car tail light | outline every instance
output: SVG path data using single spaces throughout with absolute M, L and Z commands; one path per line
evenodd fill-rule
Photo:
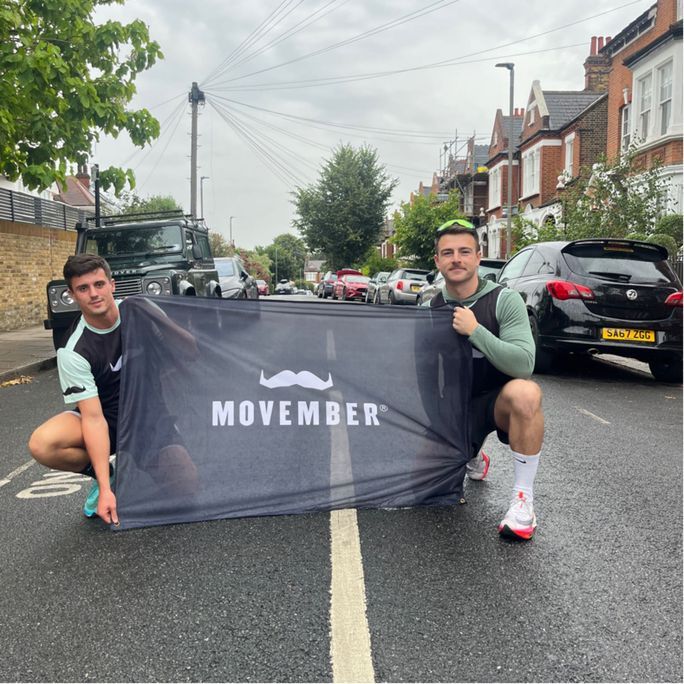
M 670 294 L 665 301 L 665 305 L 675 307 L 683 307 L 683 293 L 684 292 L 681 291 Z
M 402 291 L 404 286 L 403 281 L 399 280 L 397 283 L 397 289 Z
M 553 298 L 560 300 L 577 299 L 588 300 L 592 301 L 596 299 L 592 290 L 585 286 L 568 281 L 554 280 L 546 283 L 546 288 Z

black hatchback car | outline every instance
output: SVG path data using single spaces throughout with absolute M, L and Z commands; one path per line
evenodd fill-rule
M 655 378 L 667 382 L 682 382 L 682 285 L 667 262 L 667 250 L 657 245 L 637 241 L 610 239 L 586 239 L 577 241 L 539 243 L 525 248 L 507 262 L 497 278 L 499 283 L 520 292 L 525 302 L 537 348 L 535 371 L 548 373 L 557 355 L 570 352 L 593 353 L 599 352 L 634 358 L 647 362 Z

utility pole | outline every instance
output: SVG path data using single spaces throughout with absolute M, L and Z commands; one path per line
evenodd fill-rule
M 193 82 L 191 90 L 189 94 L 188 99 L 191 104 L 191 214 L 192 218 L 197 218 L 197 128 L 198 106 L 200 102 L 204 105 L 205 99 L 204 93 L 199 88 L 197 82 Z

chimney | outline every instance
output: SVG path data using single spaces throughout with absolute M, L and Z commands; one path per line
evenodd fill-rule
M 610 38 L 599 37 L 593 36 L 591 39 L 590 54 L 586 59 L 584 63 L 585 75 L 585 85 L 584 90 L 591 92 L 606 92 L 608 88 L 608 79 L 611 68 L 611 58 L 606 54 L 599 54 L 602 49 L 610 40 Z
M 78 166 L 78 171 L 76 175 L 76 179 L 80 182 L 83 187 L 88 190 L 90 189 L 90 177 L 88 173 L 87 165 L 83 164 Z

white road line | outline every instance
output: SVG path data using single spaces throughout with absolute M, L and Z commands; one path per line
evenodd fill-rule
M 606 425 L 610 425 L 610 422 L 594 414 L 587 410 L 577 406 L 575 408 L 581 413 L 592 418 L 593 419 L 601 423 Z
M 370 631 L 367 623 L 365 585 L 356 511 L 352 509 L 330 511 L 331 550 L 330 651 L 334 684 L 357 682 L 362 683 L 375 681 L 371 652 Z M 348 433 L 345 425 L 331 426 L 330 481 L 331 499 L 339 505 L 340 501 L 353 501 L 355 495 Z M 331 360 L 337 359 L 333 334 L 328 330 L 326 342 L 327 357 Z M 331 399 L 343 401 L 341 393 L 336 390 L 330 393 Z
M 36 461 L 32 460 L 21 466 L 10 473 L 4 478 L 0 480 L 0 487 L 10 483 L 12 479 L 26 470 L 33 465 Z
M 370 634 L 366 614 L 366 601 L 364 575 L 361 554 L 356 511 L 352 509 L 331 511 L 331 551 L 332 571 L 330 616 L 331 628 L 331 657 L 334 683 L 371 683 L 375 681 L 371 655 Z

